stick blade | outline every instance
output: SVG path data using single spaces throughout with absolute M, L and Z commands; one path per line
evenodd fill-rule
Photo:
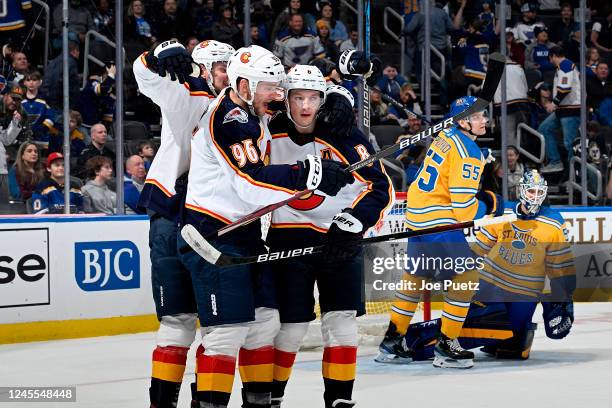
M 479 97 L 489 102 L 492 101 L 496 90 L 501 80 L 506 63 L 506 57 L 502 54 L 497 52 L 489 55 L 486 76 Z
M 193 250 L 208 262 L 215 265 L 221 256 L 221 252 L 214 248 L 199 232 L 194 226 L 187 224 L 181 230 L 181 235 Z

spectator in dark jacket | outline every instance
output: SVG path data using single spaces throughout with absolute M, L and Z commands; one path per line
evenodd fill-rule
M 106 146 L 107 132 L 106 128 L 103 124 L 99 123 L 91 127 L 91 143 L 84 149 L 82 151 L 77 161 L 77 167 L 76 172 L 80 177 L 84 177 L 86 169 L 85 170 L 85 165 L 89 159 L 95 156 L 105 156 L 115 162 L 115 153 Z
M 176 0 L 165 0 L 163 3 L 163 11 L 155 21 L 153 29 L 155 37 L 160 41 L 166 41 L 175 38 L 182 42 L 189 36 L 193 34 L 193 26 L 191 16 L 178 10 Z
M 555 21 L 551 24 L 550 31 L 550 40 L 560 46 L 565 47 L 569 41 L 572 33 L 576 24 L 573 18 L 573 10 L 571 4 L 567 3 L 563 3 L 561 6 L 561 19 Z
M 213 25 L 212 32 L 212 39 L 232 45 L 236 49 L 240 48 L 243 45 L 242 32 L 238 26 L 233 14 L 233 10 L 231 6 L 225 4 L 220 11 L 221 15 L 219 20 Z
M 604 99 L 608 97 L 612 97 L 612 83 L 609 79 L 609 65 L 605 62 L 601 62 L 597 65 L 594 77 L 587 77 L 586 92 L 587 90 L 587 106 L 594 110 L 598 110 L 599 106 Z
M 47 103 L 54 109 L 61 110 L 63 106 L 63 59 L 61 54 L 54 59 L 50 61 L 45 70 L 44 80 L 41 89 L 41 93 L 45 95 Z M 79 92 L 78 60 L 80 55 L 79 45 L 75 42 L 69 40 L 69 56 L 68 67 L 70 108 L 72 108 L 76 105 Z

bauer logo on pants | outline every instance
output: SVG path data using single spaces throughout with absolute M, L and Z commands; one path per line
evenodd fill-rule
M 99 291 L 140 288 L 140 255 L 138 249 L 132 241 L 101 241 L 99 242 L 85 242 L 75 243 L 75 276 L 78 286 L 85 291 Z

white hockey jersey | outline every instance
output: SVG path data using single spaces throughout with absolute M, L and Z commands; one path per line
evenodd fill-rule
M 525 73 L 521 65 L 515 62 L 508 62 L 506 65 L 506 97 L 508 105 L 520 103 L 528 103 L 528 87 Z M 501 103 L 501 92 L 502 82 L 500 82 L 494 96 L 494 104 L 497 108 Z
M 558 117 L 571 116 L 575 116 L 579 115 L 580 107 L 580 82 L 579 73 L 574 63 L 567 59 L 563 59 L 558 67 L 554 78 L 553 101 L 557 106 L 555 113 Z
M 147 175 L 144 188 L 140 197 L 139 205 L 150 209 L 170 219 L 174 219 L 177 215 L 180 205 L 180 197 L 176 197 L 175 184 L 178 177 L 189 170 L 190 144 L 192 135 L 199 121 L 214 97 L 208 86 L 207 82 L 202 78 L 189 77 L 188 82 L 181 84 L 177 81 L 171 81 L 169 76 L 161 77 L 147 68 L 145 58 L 146 52 L 134 61 L 133 68 L 139 90 L 161 108 L 162 115 L 161 144 Z

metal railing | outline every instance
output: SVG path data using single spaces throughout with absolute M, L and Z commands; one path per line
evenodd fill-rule
M 567 183 L 569 199 L 569 205 L 573 205 L 573 196 L 574 190 L 579 191 L 584 198 L 585 191 L 587 198 L 596 201 L 601 201 L 603 189 L 603 180 L 601 171 L 594 165 L 590 163 L 583 163 L 580 157 L 575 156 L 570 159 L 569 183 Z M 579 164 L 581 169 L 586 169 L 587 176 L 587 180 L 589 173 L 594 173 L 596 178 L 597 185 L 595 194 L 588 190 L 588 181 L 586 191 L 583 190 L 581 183 L 576 183 L 576 169 L 575 164 Z
M 385 168 L 389 168 L 393 170 L 399 174 L 401 178 L 401 190 L 402 192 L 407 190 L 407 177 L 404 168 L 384 158 L 380 160 L 385 167 Z
M 84 49 L 84 56 L 83 79 L 81 88 L 85 88 L 89 75 L 89 66 L 88 62 L 91 61 L 100 66 L 104 67 L 107 64 L 94 56 L 90 54 L 90 49 L 91 37 L 92 37 L 109 45 L 114 49 L 116 48 L 116 44 L 107 37 L 94 30 L 91 30 L 86 33 Z M 126 56 L 125 49 L 123 49 L 123 60 L 126 61 Z
M 41 7 L 45 15 L 44 27 L 38 24 L 33 24 L 36 31 L 44 32 L 44 47 L 43 66 L 47 67 L 48 61 L 49 52 L 50 26 L 51 17 L 50 13 L 50 9 L 47 3 L 40 0 L 31 0 L 36 4 Z
M 400 71 L 401 75 L 405 75 L 405 39 L 402 35 L 398 35 L 388 26 L 388 16 L 390 15 L 394 17 L 400 21 L 400 33 L 403 32 L 404 26 L 404 20 L 402 16 L 389 6 L 384 9 L 384 29 L 394 40 L 400 44 L 401 53 L 400 64 Z
M 357 10 L 351 3 L 346 0 L 341 0 L 341 3 L 349 9 L 356 15 L 358 14 L 357 11 Z
M 516 133 L 517 141 L 517 148 L 520 154 L 532 161 L 538 164 L 542 164 L 544 162 L 545 154 L 545 141 L 544 137 L 541 133 L 534 129 L 524 123 L 520 123 L 517 127 Z M 540 152 L 538 158 L 521 146 L 521 141 L 524 131 L 531 135 L 536 137 L 540 142 Z

